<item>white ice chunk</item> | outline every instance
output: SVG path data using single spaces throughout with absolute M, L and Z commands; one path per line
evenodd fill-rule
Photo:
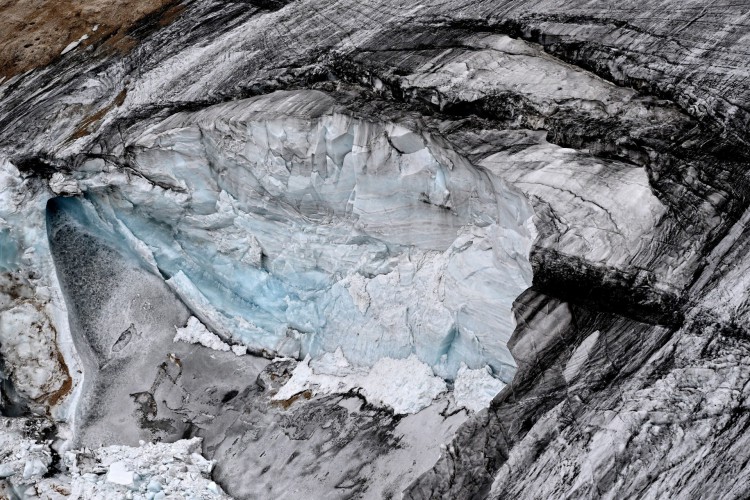
M 367 291 L 366 286 L 368 281 L 361 274 L 355 274 L 350 277 L 345 285 L 360 313 L 364 314 L 370 306 L 370 297 Z
M 288 400 L 296 395 L 309 390 L 314 394 L 346 393 L 351 390 L 357 390 L 372 404 L 390 407 L 396 414 L 408 414 L 415 413 L 428 406 L 440 394 L 446 391 L 446 383 L 440 378 L 435 376 L 429 366 L 419 360 L 413 355 L 405 359 L 381 358 L 369 369 L 351 366 L 340 348 L 333 353 L 324 354 L 321 358 L 312 363 L 309 356 L 297 365 L 290 379 L 272 399 L 279 401 Z
M 180 341 L 192 344 L 199 344 L 214 350 L 221 351 L 230 351 L 230 346 L 221 340 L 221 338 L 211 332 L 195 317 L 191 315 L 186 326 L 181 328 L 175 326 L 176 334 L 173 340 L 176 342 Z
M 127 468 L 123 462 L 117 461 L 110 465 L 106 478 L 108 482 L 129 487 L 134 485 L 135 479 L 135 473 Z
M 501 391 L 505 388 L 506 384 L 492 376 L 489 367 L 472 370 L 463 363 L 454 382 L 454 396 L 457 406 L 462 407 L 475 412 L 488 407 L 493 398 Z
M 67 196 L 81 195 L 81 191 L 76 180 L 66 176 L 62 173 L 56 171 L 51 177 L 49 183 L 49 187 L 55 194 Z
M 44 461 L 38 458 L 33 458 L 33 459 L 26 461 L 23 472 L 23 478 L 28 479 L 35 476 L 42 476 L 47 473 L 48 469 Z

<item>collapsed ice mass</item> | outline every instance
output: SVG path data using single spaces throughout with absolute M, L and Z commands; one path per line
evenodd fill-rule
M 222 338 L 247 345 L 251 352 L 315 359 L 340 348 L 349 363 L 370 368 L 381 358 L 405 359 L 414 355 L 440 377 L 452 381 L 463 364 L 472 369 L 487 368 L 502 381 L 509 382 L 516 366 L 506 346 L 515 326 L 511 309 L 514 299 L 531 285 L 532 272 L 528 257 L 535 234 L 530 203 L 519 191 L 491 173 L 468 162 L 434 136 L 403 124 L 368 121 L 338 111 L 328 94 L 309 92 L 286 92 L 214 106 L 195 113 L 178 113 L 149 128 L 125 147 L 132 170 L 112 169 L 102 159 L 91 160 L 76 174 L 77 187 L 84 196 L 54 199 L 53 210 L 95 231 L 164 279 L 198 319 Z M 57 217 L 48 216 L 49 231 L 55 231 Z

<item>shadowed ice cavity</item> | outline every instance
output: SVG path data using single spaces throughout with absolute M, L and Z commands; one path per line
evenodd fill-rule
M 112 227 L 111 236 L 158 271 L 196 316 L 218 334 L 246 343 L 252 349 L 296 357 L 315 356 L 341 348 L 350 362 L 368 367 L 381 357 L 404 358 L 413 353 L 444 378 L 453 379 L 462 362 L 473 368 L 489 365 L 497 376 L 508 382 L 515 366 L 506 344 L 514 328 L 511 310 L 513 300 L 530 285 L 532 275 L 528 257 L 534 235 L 529 200 L 496 177 L 477 168 L 431 136 L 396 124 L 367 122 L 331 111 L 320 104 L 312 111 L 291 116 L 252 111 L 264 103 L 254 99 L 214 107 L 194 114 L 178 114 L 148 131 L 128 149 L 139 175 L 99 190 L 91 184 L 84 207 Z M 274 105 L 282 107 L 300 96 L 290 92 Z

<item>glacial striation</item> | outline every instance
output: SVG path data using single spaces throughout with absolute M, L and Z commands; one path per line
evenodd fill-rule
M 747 444 L 750 350 L 748 293 L 750 196 L 748 8 L 702 0 L 647 2 L 456 0 L 408 5 L 392 1 L 125 2 L 114 6 L 19 2 L 5 2 L 0 83 L 0 487 L 9 498 L 594 498 L 745 498 L 750 494 Z

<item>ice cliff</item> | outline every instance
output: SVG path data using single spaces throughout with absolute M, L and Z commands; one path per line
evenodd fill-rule
M 118 233 L 118 239 L 154 267 L 200 320 L 220 336 L 247 345 L 251 351 L 300 358 L 309 354 L 314 358 L 341 348 L 350 362 L 366 367 L 385 357 L 402 359 L 414 354 L 442 378 L 453 379 L 461 362 L 474 369 L 489 365 L 497 376 L 509 382 L 515 365 L 505 345 L 513 330 L 512 301 L 532 283 L 528 256 L 534 234 L 531 205 L 523 194 L 486 170 L 478 168 L 429 135 L 394 123 L 370 122 L 337 111 L 330 96 L 316 91 L 282 93 L 207 108 L 197 113 L 180 113 L 156 124 L 124 145 L 131 169 L 126 176 L 97 159 L 83 164 L 76 183 L 98 215 Z

